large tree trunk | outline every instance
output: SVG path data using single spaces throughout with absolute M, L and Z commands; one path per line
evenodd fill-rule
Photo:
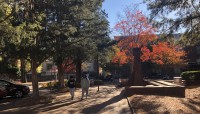
M 129 81 L 129 85 L 133 85 L 134 81 L 134 76 L 135 78 L 134 74 L 135 76 L 134 71 L 134 66 L 133 68 L 134 64 L 135 63 L 131 62 L 130 67 Z
M 39 92 L 38 85 L 38 81 L 36 67 L 37 69 L 36 62 L 35 60 L 32 60 L 32 81 L 33 95 L 34 99 L 35 98 L 39 97 Z
M 62 65 L 63 63 L 62 53 L 61 44 L 60 36 L 58 36 L 56 40 L 57 44 L 56 48 L 57 58 L 58 56 L 57 61 L 58 75 L 58 81 L 60 88 L 64 88 L 65 87 L 64 78 L 64 70 Z
M 82 72 L 81 70 L 82 64 L 81 58 L 79 56 L 76 63 L 76 78 L 77 84 L 80 84 L 81 80 L 81 76 Z
M 63 63 L 63 59 L 60 57 L 58 57 L 57 60 L 58 76 L 58 81 L 60 88 L 64 88 L 65 87 L 64 78 L 64 70 L 62 64 Z
M 95 71 L 96 74 L 98 79 L 98 92 L 99 90 L 99 59 L 98 54 L 96 55 L 95 64 L 96 64 Z
M 64 78 L 64 71 L 61 63 L 59 63 L 57 67 L 58 67 L 58 79 L 60 87 L 60 88 L 64 88 L 65 87 Z
M 143 86 L 144 84 L 142 72 L 141 66 L 142 67 L 140 58 L 141 52 L 141 48 L 135 48 L 133 49 L 134 61 L 134 67 L 133 65 L 134 71 L 134 78 L 133 82 L 134 80 L 133 85 L 136 86 Z
M 97 77 L 98 77 L 99 73 L 99 59 L 98 61 L 99 58 L 97 54 L 94 60 L 93 66 L 94 72 L 95 72 Z
M 20 68 L 21 72 L 21 81 L 22 83 L 26 83 L 27 82 L 25 70 L 25 60 L 23 59 L 21 59 L 21 70 Z

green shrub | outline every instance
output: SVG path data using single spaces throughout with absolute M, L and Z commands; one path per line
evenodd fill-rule
M 51 82 L 43 84 L 42 87 L 47 88 L 58 88 L 60 86 L 57 84 L 60 84 L 56 81 L 57 82 L 53 81 L 55 82 Z M 67 86 L 67 80 L 64 81 L 66 88 Z
M 184 71 L 186 72 L 182 72 L 181 75 L 182 79 L 187 80 L 200 80 L 200 71 Z
M 99 85 L 97 84 L 102 85 L 104 84 L 102 80 L 94 80 L 94 85 Z

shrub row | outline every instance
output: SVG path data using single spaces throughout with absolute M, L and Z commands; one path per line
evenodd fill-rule
M 181 75 L 182 79 L 185 80 L 200 80 L 200 71 L 184 71 L 186 72 L 182 72 Z
M 50 82 L 48 83 L 42 84 L 42 87 L 45 88 L 55 88 L 59 87 L 58 82 Z M 91 85 L 90 83 L 91 86 L 95 85 L 99 85 L 97 84 L 102 85 L 104 84 L 102 80 L 97 81 L 99 80 L 93 80 L 95 81 L 90 81 Z M 65 80 L 65 85 L 67 88 L 67 80 Z M 77 83 L 78 88 L 80 85 L 80 83 Z
M 59 84 L 56 80 L 55 82 L 51 82 L 43 84 L 42 87 L 45 88 L 55 88 L 59 87 L 58 83 Z M 66 82 L 64 82 L 66 87 L 67 87 L 67 80 L 64 81 Z
M 103 85 L 104 84 L 102 80 L 94 80 L 94 85 Z

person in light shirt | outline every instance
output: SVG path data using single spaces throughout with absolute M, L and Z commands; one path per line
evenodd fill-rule
M 81 97 L 82 101 L 84 97 L 84 93 L 86 93 L 86 100 L 88 96 L 88 93 L 90 85 L 89 74 L 87 73 L 88 74 L 84 74 L 81 79 L 81 83 L 82 93 L 82 99 Z

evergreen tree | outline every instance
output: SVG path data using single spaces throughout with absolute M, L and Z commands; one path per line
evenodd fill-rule
M 88 31 L 88 33 L 84 35 L 85 39 L 83 42 L 80 42 L 80 45 L 77 45 L 77 49 L 79 49 L 75 51 L 78 51 L 76 56 L 76 73 L 78 82 L 80 82 L 81 76 L 81 64 L 86 60 L 90 60 L 95 59 L 95 71 L 97 75 L 99 74 L 98 71 L 98 64 L 99 48 L 99 44 L 107 43 L 109 41 L 108 32 L 109 34 L 108 22 L 106 18 L 107 15 L 104 10 L 103 12 L 101 9 L 101 7 L 98 7 L 95 13 L 95 15 L 94 19 L 90 21 L 90 26 L 89 26 L 91 30 L 89 32 L 86 28 L 86 31 Z M 82 56 L 79 55 L 80 51 L 82 55 Z
M 200 43 L 198 39 L 199 39 L 200 27 L 200 22 L 199 24 L 200 18 L 200 0 L 144 0 L 144 2 L 146 2 L 150 11 L 151 15 L 150 19 L 153 20 L 157 20 L 156 24 L 157 23 L 160 28 L 161 26 L 162 31 L 170 33 L 172 33 L 179 30 L 186 29 L 185 34 L 187 40 L 184 40 L 185 44 L 187 44 L 191 45 Z
M 42 37 L 42 35 L 44 35 L 45 30 L 42 26 L 42 22 L 44 21 L 45 14 L 44 16 L 44 10 L 37 6 L 39 6 L 43 4 L 43 2 L 38 0 L 34 1 L 34 0 L 23 1 L 25 0 L 14 1 L 12 0 L 8 0 L 3 3 L 7 4 L 3 6 L 9 6 L 3 11 L 5 12 L 9 7 L 10 13 L 5 13 L 5 16 L 3 16 L 4 21 L 1 22 L 1 24 L 4 23 L 8 24 L 8 27 L 11 28 L 9 32 L 7 32 L 9 35 L 8 36 L 12 35 L 12 37 L 7 38 L 7 36 L 6 35 L 1 38 L 5 41 L 2 43 L 6 42 L 5 47 L 1 48 L 1 49 L 5 50 L 3 54 L 6 55 L 11 55 L 8 57 L 14 57 L 20 59 L 29 59 L 31 62 L 32 76 L 33 96 L 35 97 L 39 96 L 38 84 L 36 72 L 36 68 L 49 56 L 46 52 L 48 52 L 47 49 L 49 49 L 49 42 L 43 40 L 47 37 Z M 24 64 L 24 68 L 25 70 L 25 66 Z M 14 34 L 9 34 L 12 33 Z
M 9 75 L 9 71 L 5 69 L 15 68 L 13 67 L 16 67 L 17 68 L 15 64 L 14 64 L 18 58 L 17 54 L 18 56 L 17 50 L 19 50 L 18 47 L 19 46 L 21 41 L 20 36 L 20 32 L 21 28 L 18 26 L 13 26 L 13 24 L 11 20 L 13 20 L 13 17 L 16 12 L 17 8 L 17 5 L 12 5 L 10 1 L 1 0 L 0 3 L 0 35 L 0 57 L 2 58 L 1 67 L 1 73 L 8 73 Z M 4 64 L 5 63 L 7 64 Z
M 99 18 L 97 13 L 101 7 L 102 3 L 103 2 L 98 0 L 66 1 L 59 1 L 55 0 L 57 1 L 52 1 L 53 6 L 48 6 L 47 9 L 49 22 L 48 27 L 48 31 L 53 34 L 52 35 L 55 39 L 55 48 L 54 46 L 55 54 L 56 55 L 54 58 L 58 67 L 58 69 L 59 83 L 61 87 L 64 87 L 63 65 L 65 58 L 68 58 L 72 56 L 70 55 L 74 55 L 73 58 L 77 65 L 76 65 L 77 70 L 79 70 L 77 75 L 80 80 L 81 64 L 84 59 L 86 54 L 85 55 L 85 50 L 90 51 L 89 53 L 91 53 L 91 47 L 89 49 L 89 45 L 93 45 L 92 44 L 90 39 L 94 38 L 96 31 L 95 31 L 97 27 L 96 23 Z

